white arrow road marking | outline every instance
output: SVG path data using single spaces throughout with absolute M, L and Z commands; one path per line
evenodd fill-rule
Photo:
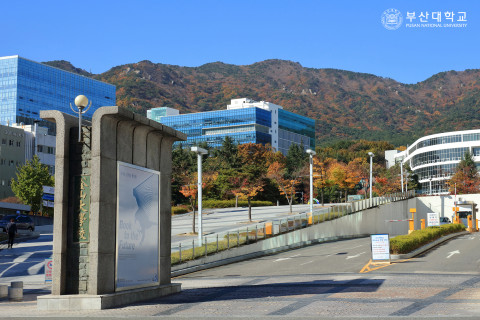
M 41 268 L 45 265 L 45 261 L 42 261 L 28 268 L 28 271 L 27 271 L 29 275 L 34 275 L 38 274 Z
M 362 255 L 363 254 L 367 253 L 366 252 L 362 252 L 358 254 L 353 256 L 347 256 L 346 260 L 353 259 L 351 258 L 356 258 Z
M 455 254 L 460 254 L 460 251 L 458 250 L 454 250 L 456 251 L 449 252 L 448 257 L 447 255 L 447 259 L 448 259 L 454 255 Z
M 298 255 L 293 255 L 293 256 L 285 258 L 280 258 L 273 261 L 275 262 L 282 261 L 291 259 L 295 257 L 302 255 L 300 254 L 296 254 Z

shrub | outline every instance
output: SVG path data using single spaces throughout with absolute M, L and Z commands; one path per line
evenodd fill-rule
M 395 237 L 390 240 L 390 249 L 391 253 L 396 254 L 401 254 L 408 253 L 443 236 L 449 234 L 458 232 L 466 230 L 463 224 L 448 224 L 437 227 L 429 227 L 423 230 L 414 230 L 411 234 L 407 235 L 400 235 Z
M 233 199 L 231 200 L 204 200 L 202 203 L 203 208 L 226 208 L 235 207 L 235 200 Z M 269 201 L 251 201 L 251 207 L 268 206 L 273 206 L 273 203 Z M 246 207 L 248 206 L 248 202 L 243 200 L 239 200 L 238 202 L 238 206 L 241 207 Z
M 171 208 L 171 214 L 173 215 L 187 213 L 190 211 L 187 206 L 176 206 Z

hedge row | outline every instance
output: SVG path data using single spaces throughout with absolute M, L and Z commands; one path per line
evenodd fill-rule
M 181 206 L 171 207 L 171 214 L 173 215 L 187 213 L 190 211 L 188 207 Z
M 235 207 L 235 201 L 234 199 L 232 200 L 204 200 L 201 205 L 205 208 L 224 208 Z M 268 206 L 273 206 L 273 203 L 269 201 L 251 201 L 251 207 Z M 241 207 L 245 207 L 249 206 L 247 201 L 239 200 L 238 202 L 238 206 Z
M 447 224 L 439 227 L 429 227 L 423 230 L 414 230 L 411 234 L 407 235 L 400 235 L 395 237 L 390 240 L 390 249 L 392 254 L 403 254 L 411 252 L 416 249 L 437 239 L 445 235 L 458 232 L 466 230 L 464 224 Z

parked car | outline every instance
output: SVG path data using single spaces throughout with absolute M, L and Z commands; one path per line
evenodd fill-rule
M 35 229 L 35 225 L 31 217 L 24 215 L 5 215 L 0 221 L 0 227 L 3 232 L 7 232 L 6 231 L 7 226 L 11 219 L 12 218 L 14 218 L 17 226 L 17 229 L 22 230 L 27 230 L 34 231 Z
M 449 224 L 451 223 L 450 219 L 447 217 L 440 217 L 440 225 Z

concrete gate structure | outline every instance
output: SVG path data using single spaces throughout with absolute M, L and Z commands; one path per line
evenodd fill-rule
M 109 308 L 173 293 L 180 291 L 180 284 L 171 284 L 171 194 L 172 144 L 176 141 L 186 140 L 186 135 L 173 129 L 117 106 L 99 108 L 93 115 L 91 126 L 82 127 L 82 142 L 78 142 L 78 118 L 58 111 L 41 111 L 40 118 L 57 123 L 55 190 L 55 206 L 53 246 L 53 271 L 52 294 L 38 297 L 37 307 L 42 310 L 72 310 Z M 158 211 L 158 216 L 151 219 L 157 222 L 158 230 L 150 229 L 158 238 L 158 253 L 158 274 L 153 270 L 152 282 L 137 286 L 119 285 L 122 281 L 117 278 L 119 255 L 119 216 L 123 199 L 118 200 L 119 188 L 119 164 L 140 172 L 148 172 L 154 179 L 149 188 L 155 190 L 158 181 L 158 196 L 154 192 L 149 195 L 152 206 L 147 207 Z M 137 199 L 138 213 L 143 214 Z

